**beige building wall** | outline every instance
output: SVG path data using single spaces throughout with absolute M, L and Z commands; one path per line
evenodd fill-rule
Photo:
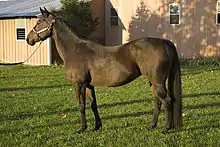
M 106 6 L 105 4 L 106 14 L 106 29 L 105 27 L 106 33 L 106 45 L 115 45 L 124 43 L 138 38 L 150 36 L 153 37 L 165 38 L 170 40 L 174 42 L 177 48 L 179 55 L 184 58 L 195 58 L 201 56 L 220 56 L 220 26 L 216 26 L 216 6 L 217 0 L 153 0 L 142 0 L 143 2 L 142 4 L 140 0 L 106 0 Z M 170 19 L 169 12 L 169 4 L 174 3 L 179 2 L 181 7 L 180 20 L 180 25 L 172 25 L 169 23 Z M 118 12 L 120 24 L 121 25 L 112 27 L 110 24 L 110 7 L 115 7 L 119 9 Z
M 16 38 L 16 19 L 1 19 L 0 22 L 0 62 L 4 62 L 9 63 L 18 62 L 26 60 L 33 52 L 37 46 L 39 44 L 37 44 L 33 47 L 27 44 L 25 40 L 23 41 L 17 41 Z M 51 61 L 50 60 L 49 40 L 47 40 L 42 43 L 40 47 L 34 55 L 24 64 L 35 65 L 49 65 Z M 32 18 L 30 19 L 26 19 L 26 36 L 36 23 L 37 19 L 38 18 Z
M 179 0 L 181 8 L 181 24 L 177 26 L 173 26 L 165 22 L 169 21 L 169 17 L 168 4 L 172 3 L 172 0 L 166 0 L 164 7 L 165 12 L 164 17 L 165 18 L 164 29 L 163 29 L 165 33 L 163 33 L 162 37 L 172 40 L 176 45 L 178 49 L 180 56 L 187 58 L 194 58 L 202 56 L 202 57 L 215 56 L 220 56 L 220 47 L 219 43 L 220 39 L 220 35 L 219 33 L 220 29 L 218 25 L 216 25 L 216 6 L 217 0 L 190 0 L 192 1 L 184 0 Z

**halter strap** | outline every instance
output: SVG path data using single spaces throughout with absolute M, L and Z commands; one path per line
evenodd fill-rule
M 37 31 L 36 32 L 35 27 L 32 29 L 34 33 L 36 33 L 38 35 L 43 32 L 48 31 L 50 30 L 55 22 L 55 18 L 54 20 L 52 20 L 50 25 L 47 27 L 42 29 L 42 30 Z
M 50 30 L 50 27 L 46 27 L 48 28 L 45 28 L 39 31 L 36 31 L 35 28 L 32 29 L 34 33 L 35 32 L 37 34 L 39 34 L 46 31 Z

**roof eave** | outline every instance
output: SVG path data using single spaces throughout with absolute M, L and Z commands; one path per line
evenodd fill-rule
M 0 14 L 0 18 L 6 18 L 4 19 L 9 18 L 33 18 L 34 17 L 35 18 L 40 16 L 41 14 L 38 12 L 32 12 L 30 13 L 10 13 Z

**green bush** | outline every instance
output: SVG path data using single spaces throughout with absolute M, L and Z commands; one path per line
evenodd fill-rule
M 62 7 L 58 10 L 51 10 L 55 13 L 60 17 L 67 22 L 77 35 L 81 37 L 86 38 L 95 30 L 97 25 L 98 25 L 98 18 L 94 17 L 92 11 L 91 6 L 91 2 L 87 0 L 61 0 Z
M 208 57 L 210 58 L 206 58 L 190 59 L 180 59 L 181 65 L 186 66 L 205 66 L 203 65 L 208 66 L 220 66 L 220 57 Z

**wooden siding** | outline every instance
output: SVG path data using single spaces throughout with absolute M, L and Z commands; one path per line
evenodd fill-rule
M 28 45 L 25 40 L 16 40 L 16 19 L 1 19 L 0 22 L 0 62 L 4 62 L 9 63 L 18 62 L 26 60 L 33 52 L 37 46 L 38 45 L 37 43 L 34 47 Z M 48 47 L 49 40 L 47 40 L 43 42 L 38 50 L 25 64 L 34 65 L 46 65 L 50 64 L 49 61 L 49 52 L 50 54 Z M 33 18 L 29 19 L 26 19 L 26 36 L 36 23 L 37 19 L 38 18 Z

